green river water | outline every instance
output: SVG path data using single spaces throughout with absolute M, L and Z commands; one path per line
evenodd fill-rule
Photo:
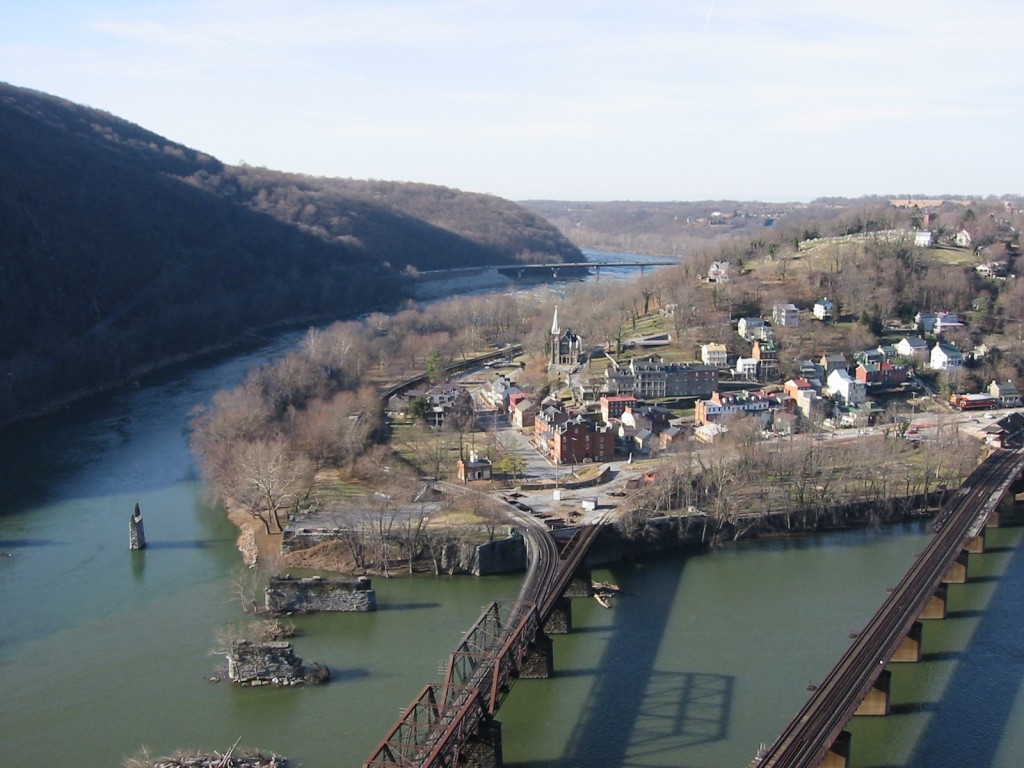
M 117 766 L 145 746 L 156 756 L 182 748 L 224 751 L 240 737 L 242 744 L 284 754 L 305 768 L 359 766 L 426 682 L 436 679 L 447 654 L 487 602 L 515 597 L 520 577 L 377 579 L 378 613 L 298 617 L 297 655 L 329 665 L 334 679 L 326 686 L 286 689 L 237 689 L 208 679 L 224 667 L 215 651 L 226 628 L 244 620 L 235 584 L 247 574 L 234 547 L 235 529 L 205 501 L 185 444 L 189 410 L 289 343 L 284 339 L 265 349 L 169 371 L 129 389 L 8 431 L 0 437 L 0 764 L 16 766 Z M 715 551 L 618 565 L 594 575 L 624 588 L 609 611 L 588 600 L 574 603 L 574 634 L 555 638 L 555 679 L 518 682 L 500 712 L 506 766 L 657 766 L 690 767 L 747 766 L 761 741 L 770 742 L 807 697 L 807 684 L 820 680 L 926 541 L 924 526 L 912 525 L 738 545 Z M 1017 527 L 990 532 L 989 554 L 971 559 L 971 582 L 950 589 L 950 619 L 925 626 L 925 663 L 894 668 L 894 717 L 853 722 L 853 766 L 1018 766 L 1024 763 L 1024 642 L 1024 565 Z M 128 552 L 128 520 L 136 500 L 142 504 L 149 549 Z

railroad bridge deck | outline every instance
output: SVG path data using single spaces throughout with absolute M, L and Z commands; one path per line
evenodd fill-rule
M 803 768 L 846 765 L 850 736 L 843 730 L 853 715 L 888 713 L 888 662 L 920 659 L 920 618 L 929 618 L 929 606 L 947 582 L 966 579 L 965 553 L 1024 469 L 1024 451 L 1018 448 L 997 450 L 984 461 L 946 503 L 933 523 L 935 535 L 891 594 L 774 743 L 760 751 L 750 768 Z
M 534 525 L 526 531 L 531 564 L 521 590 L 506 617 L 499 602 L 493 602 L 469 629 L 447 662 L 444 680 L 440 684 L 428 683 L 366 761 L 363 768 L 414 767 L 500 764 L 500 725 L 493 718 L 516 678 L 549 678 L 552 669 L 551 642 L 544 629 L 604 525 L 599 523 L 578 528 L 561 547 L 547 530 Z

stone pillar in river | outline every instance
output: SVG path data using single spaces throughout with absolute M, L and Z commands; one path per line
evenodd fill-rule
M 146 545 L 142 515 L 140 510 L 140 506 L 136 502 L 133 514 L 130 520 L 130 550 L 140 550 L 144 549 Z

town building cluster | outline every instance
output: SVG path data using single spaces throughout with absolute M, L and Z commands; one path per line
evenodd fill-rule
M 942 333 L 965 325 L 956 313 L 941 311 L 917 313 L 914 332 L 896 342 L 852 353 L 826 352 L 817 360 L 795 360 L 796 375 L 782 382 L 776 328 L 799 328 L 802 320 L 833 323 L 839 310 L 827 296 L 803 311 L 790 302 L 773 305 L 770 317 L 741 317 L 735 328 L 744 345 L 734 356 L 726 343 L 710 342 L 700 345 L 700 361 L 670 363 L 656 356 L 634 357 L 625 362 L 610 357 L 601 378 L 587 380 L 583 374 L 589 351 L 580 335 L 560 325 L 557 307 L 554 313 L 549 340 L 548 372 L 572 397 L 541 397 L 521 389 L 510 375 L 498 374 L 478 393 L 481 406 L 506 415 L 513 427 L 532 436 L 534 447 L 556 465 L 611 461 L 618 455 L 642 455 L 672 450 L 690 435 L 702 442 L 712 442 L 741 416 L 753 417 L 760 429 L 786 435 L 809 428 L 870 425 L 878 410 L 873 401 L 875 395 L 909 393 L 921 388 L 917 374 L 926 370 L 951 373 L 963 366 L 970 356 L 942 338 Z M 425 397 L 428 425 L 442 429 L 452 412 L 465 408 L 470 393 L 458 385 L 445 383 L 406 396 Z M 985 393 L 958 393 L 949 399 L 954 408 L 1013 406 L 1022 402 L 1012 381 L 992 381 Z M 487 461 L 475 455 L 459 464 L 461 479 L 490 477 Z M 665 403 L 677 405 L 681 399 L 693 403 L 693 419 L 676 419 Z

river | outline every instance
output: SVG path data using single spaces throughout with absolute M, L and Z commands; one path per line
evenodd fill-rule
M 186 429 L 191 409 L 296 341 L 290 334 L 262 348 L 176 367 L 124 389 L 0 433 L 0 694 L 3 698 L 0 737 L 4 764 L 116 766 L 145 747 L 155 756 L 183 748 L 225 751 L 234 741 L 286 755 L 305 768 L 359 765 L 426 682 L 437 679 L 439 666 L 484 605 L 517 594 L 518 577 L 377 579 L 378 613 L 298 617 L 297 654 L 330 666 L 335 678 L 326 686 L 290 689 L 240 689 L 208 679 L 223 669 L 222 638 L 244 620 L 237 588 L 249 576 L 234 547 L 235 530 L 204 497 L 187 448 Z M 585 600 L 574 605 L 574 634 L 555 638 L 555 679 L 518 682 L 501 711 L 506 766 L 746 766 L 761 741 L 771 741 L 806 698 L 806 686 L 821 677 L 909 564 L 928 536 L 921 525 L 729 546 L 714 552 L 619 565 L 595 575 L 624 587 L 611 611 Z M 854 766 L 1018 766 L 1024 750 L 1024 661 L 1018 629 L 1024 621 L 1020 528 L 992 531 L 989 554 L 972 558 L 972 580 L 951 590 L 951 619 L 925 627 L 926 664 L 901 666 L 894 671 L 894 717 L 854 722 Z M 149 549 L 128 552 L 128 519 L 136 501 L 141 502 Z

